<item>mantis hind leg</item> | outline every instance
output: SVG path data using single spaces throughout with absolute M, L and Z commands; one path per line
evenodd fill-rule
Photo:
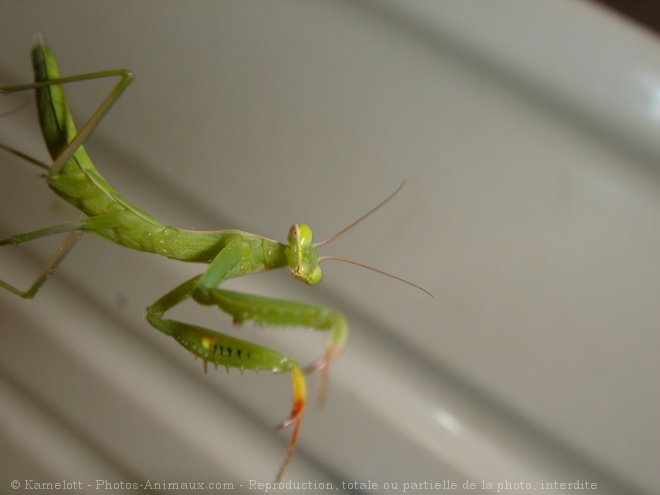
M 70 158 L 76 153 L 95 130 L 101 121 L 134 79 L 133 73 L 125 69 L 116 69 L 63 77 L 58 77 L 32 83 L 0 88 L 0 92 L 5 94 L 33 89 L 38 90 L 42 88 L 57 87 L 63 84 L 81 81 L 119 76 L 119 80 L 92 115 L 82 127 L 77 133 L 67 108 L 63 113 L 53 113 L 49 106 L 46 111 L 40 108 L 40 112 L 54 116 L 59 125 L 46 127 L 42 126 L 45 140 L 54 161 L 47 167 L 50 175 L 56 175 Z M 40 166 L 44 165 L 22 153 L 5 146 L 1 147 L 7 151 Z M 46 50 L 46 46 L 41 45 L 42 50 Z M 60 97 L 65 101 L 63 93 Z M 65 135 L 60 133 L 66 131 Z M 54 149 L 58 151 L 53 154 Z
M 23 291 L 12 285 L 0 280 L 0 286 L 13 293 L 23 298 L 28 299 L 33 298 L 41 287 L 54 271 L 81 237 L 80 222 L 71 222 L 32 232 L 13 236 L 11 238 L 0 240 L 0 245 L 20 244 L 38 238 L 65 232 L 69 233 L 53 254 L 42 272 L 27 290 Z M 29 163 L 47 171 L 50 170 L 51 166 L 16 149 L 0 143 L 0 149 L 1 149 L 22 159 Z
M 0 143 L 0 149 L 1 149 L 22 159 L 28 162 L 45 170 L 49 170 L 51 166 L 26 154 L 16 149 Z
M 23 298 L 28 299 L 33 298 L 41 287 L 54 271 L 84 233 L 80 230 L 70 230 L 68 234 L 53 254 L 45 267 L 29 288 L 28 290 L 23 291 L 1 280 L 0 281 L 0 286 L 13 293 Z M 9 244 L 8 242 L 0 241 L 0 245 Z

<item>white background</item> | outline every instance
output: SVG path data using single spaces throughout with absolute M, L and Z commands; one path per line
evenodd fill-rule
M 87 144 L 99 169 L 125 196 L 166 223 L 199 230 L 237 228 L 284 241 L 291 222 L 307 222 L 322 240 L 366 212 L 406 180 L 405 188 L 385 209 L 322 251 L 379 266 L 426 287 L 435 297 L 358 268 L 327 261 L 322 285 L 310 289 L 281 271 L 231 282 L 234 289 L 325 304 L 346 314 L 351 330 L 347 351 L 333 369 L 325 408 L 310 407 L 301 432 L 299 450 L 284 478 L 296 481 L 359 481 L 383 483 L 413 481 L 529 482 L 586 480 L 597 483 L 601 493 L 654 493 L 660 485 L 657 377 L 660 373 L 660 184 L 659 180 L 660 48 L 656 38 L 587 3 L 572 1 L 384 1 L 34 2 L 0 2 L 0 85 L 30 81 L 30 51 L 36 33 L 43 33 L 65 75 L 121 67 L 132 69 L 138 77 Z M 143 308 L 202 268 L 130 251 L 87 235 L 32 302 L 0 292 L 0 492 L 9 491 L 10 480 L 155 481 L 220 481 L 247 485 L 247 480 L 271 481 L 285 452 L 289 434 L 272 428 L 290 412 L 289 377 L 209 369 L 143 321 Z M 3 154 L 0 172 L 0 238 L 77 218 L 77 213 L 48 191 L 36 168 Z M 0 98 L 0 141 L 46 160 L 34 115 L 32 94 Z M 27 288 L 59 240 L 0 250 L 0 278 Z M 321 353 L 325 336 L 308 331 L 247 328 L 239 333 L 309 361 Z M 71 84 L 66 90 L 80 125 L 112 85 L 110 81 Z M 177 311 L 178 318 L 231 332 L 229 317 L 191 304 Z

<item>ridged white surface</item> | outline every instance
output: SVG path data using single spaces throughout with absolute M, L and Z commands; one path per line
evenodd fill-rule
M 590 481 L 603 493 L 654 493 L 660 485 L 657 377 L 660 373 L 660 222 L 659 141 L 660 50 L 656 39 L 588 3 L 571 1 L 245 2 L 24 2 L 0 3 L 0 85 L 26 82 L 31 76 L 29 53 L 35 34 L 41 32 L 55 52 L 64 75 L 118 67 L 131 68 L 138 77 L 89 142 L 88 150 L 100 170 L 125 196 L 163 221 L 189 229 L 239 228 L 283 240 L 291 223 L 304 220 L 323 239 L 364 213 L 406 179 L 405 189 L 384 210 L 322 251 L 369 263 L 413 280 L 431 291 L 436 299 L 363 270 L 327 261 L 324 282 L 314 289 L 298 285 L 284 271 L 233 281 L 233 288 L 326 304 L 346 313 L 352 331 L 346 353 L 333 369 L 325 409 L 310 408 L 287 480 L 331 482 L 341 492 L 361 491 L 347 482 L 372 482 L 370 493 L 391 493 L 384 483 L 427 482 L 474 482 L 481 494 L 486 483 L 529 483 Z M 87 236 L 32 302 L 0 292 L 0 491 L 10 491 L 10 481 L 82 481 L 83 492 L 96 493 L 96 482 L 232 482 L 237 492 L 250 492 L 250 480 L 270 482 L 285 451 L 288 434 L 271 430 L 289 412 L 289 378 L 248 372 L 201 371 L 201 365 L 143 321 L 143 308 L 200 268 L 132 252 Z M 36 169 L 3 154 L 0 175 L 0 238 L 77 217 L 43 186 Z M 0 98 L 0 141 L 43 158 L 30 94 Z M 57 242 L 0 249 L 0 277 L 27 287 Z M 321 351 L 324 337 L 308 332 L 244 328 L 240 333 L 309 361 Z M 110 85 L 84 82 L 67 88 L 79 123 L 92 112 Z M 231 329 L 226 316 L 189 304 L 177 316 L 218 329 Z

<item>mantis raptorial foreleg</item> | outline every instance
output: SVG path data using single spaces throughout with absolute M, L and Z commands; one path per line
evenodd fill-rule
M 0 94 L 35 89 L 41 131 L 53 162 L 49 165 L 3 144 L 0 148 L 46 170 L 46 180 L 52 190 L 87 216 L 82 219 L 10 237 L 0 241 L 0 245 L 17 245 L 46 236 L 67 233 L 66 237 L 38 277 L 27 290 L 23 291 L 2 280 L 0 286 L 21 297 L 32 298 L 85 231 L 129 248 L 161 255 L 176 260 L 209 264 L 205 271 L 176 287 L 147 308 L 146 317 L 152 326 L 173 339 L 204 362 L 222 366 L 291 374 L 293 403 L 290 415 L 278 427 L 293 426 L 288 451 L 277 475 L 278 482 L 293 455 L 306 404 L 305 373 L 321 370 L 320 398 L 325 390 L 330 365 L 341 353 L 346 344 L 348 329 L 344 317 L 333 310 L 313 305 L 236 292 L 218 288 L 228 279 L 272 269 L 287 267 L 294 278 L 307 284 L 320 283 L 322 273 L 319 263 L 325 259 L 342 259 L 318 256 L 316 248 L 332 240 L 366 217 L 391 198 L 393 194 L 375 208 L 326 241 L 313 244 L 311 228 L 304 224 L 295 224 L 290 229 L 287 243 L 282 243 L 240 230 L 192 231 L 166 226 L 122 197 L 98 172 L 82 146 L 134 78 L 132 73 L 124 69 L 110 70 L 60 78 L 54 56 L 40 38 L 32 53 L 35 82 L 18 86 L 0 88 Z M 203 305 L 213 305 L 230 315 L 236 325 L 249 320 L 259 325 L 307 327 L 331 332 L 325 352 L 304 370 L 296 360 L 275 350 L 192 324 L 165 318 L 167 310 L 189 299 Z M 70 113 L 62 84 L 108 77 L 120 77 L 118 81 L 86 123 L 77 131 Z
M 242 239 L 237 238 L 228 243 L 210 264 L 205 273 L 187 281 L 164 296 L 147 309 L 147 319 L 151 325 L 178 341 L 184 347 L 204 361 L 205 368 L 208 363 L 243 369 L 268 370 L 279 373 L 291 372 L 293 388 L 293 407 L 290 417 L 281 423 L 280 427 L 295 424 L 287 456 L 278 475 L 279 479 L 294 452 L 298 433 L 306 403 L 306 388 L 303 373 L 297 361 L 273 350 L 190 324 L 163 318 L 163 314 L 176 305 L 190 298 L 203 305 L 215 305 L 232 317 L 235 324 L 251 321 L 264 325 L 298 326 L 331 331 L 332 335 L 325 354 L 313 365 L 313 369 L 323 368 L 321 391 L 325 389 L 328 365 L 344 349 L 348 330 L 344 317 L 337 312 L 318 306 L 219 289 L 217 285 L 240 272 L 240 264 L 243 257 L 241 252 L 245 247 Z

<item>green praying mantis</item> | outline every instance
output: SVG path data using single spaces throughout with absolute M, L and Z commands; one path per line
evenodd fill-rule
M 294 401 L 289 417 L 279 424 L 278 428 L 293 426 L 288 448 L 275 479 L 280 481 L 293 456 L 307 401 L 306 374 L 320 371 L 319 398 L 323 397 L 330 367 L 345 347 L 349 328 L 342 314 L 324 307 L 225 290 L 218 287 L 226 280 L 266 270 L 288 267 L 293 278 L 311 285 L 321 282 L 322 273 L 319 263 L 327 259 L 337 259 L 365 267 L 429 292 L 410 282 L 368 266 L 338 257 L 317 255 L 317 248 L 331 241 L 371 214 L 398 192 L 403 185 L 375 208 L 325 241 L 313 244 L 311 228 L 302 223 L 293 225 L 289 231 L 287 244 L 239 230 L 200 231 L 182 230 L 163 224 L 122 197 L 97 171 L 82 145 L 133 80 L 133 73 L 124 69 L 109 70 L 64 77 L 60 76 L 54 55 L 40 37 L 31 53 L 35 79 L 33 83 L 0 88 L 0 94 L 35 89 L 40 128 L 53 163 L 47 164 L 1 143 L 1 148 L 44 170 L 47 183 L 54 192 L 86 215 L 81 219 L 13 236 L 0 241 L 0 245 L 16 245 L 47 236 L 66 233 L 65 238 L 31 286 L 24 291 L 0 279 L 1 287 L 23 298 L 32 298 L 84 233 L 89 232 L 125 247 L 161 255 L 176 260 L 209 264 L 203 273 L 186 281 L 166 294 L 146 309 L 146 319 L 154 328 L 173 338 L 186 349 L 203 360 L 205 371 L 208 363 L 241 369 L 266 370 L 276 373 L 290 373 Z M 305 369 L 294 359 L 275 350 L 191 324 L 165 318 L 164 314 L 173 307 L 191 298 L 201 305 L 216 306 L 233 318 L 234 325 L 249 320 L 259 325 L 307 327 L 330 332 L 324 353 Z M 62 84 L 117 76 L 118 81 L 84 125 L 77 131 L 64 94 Z

